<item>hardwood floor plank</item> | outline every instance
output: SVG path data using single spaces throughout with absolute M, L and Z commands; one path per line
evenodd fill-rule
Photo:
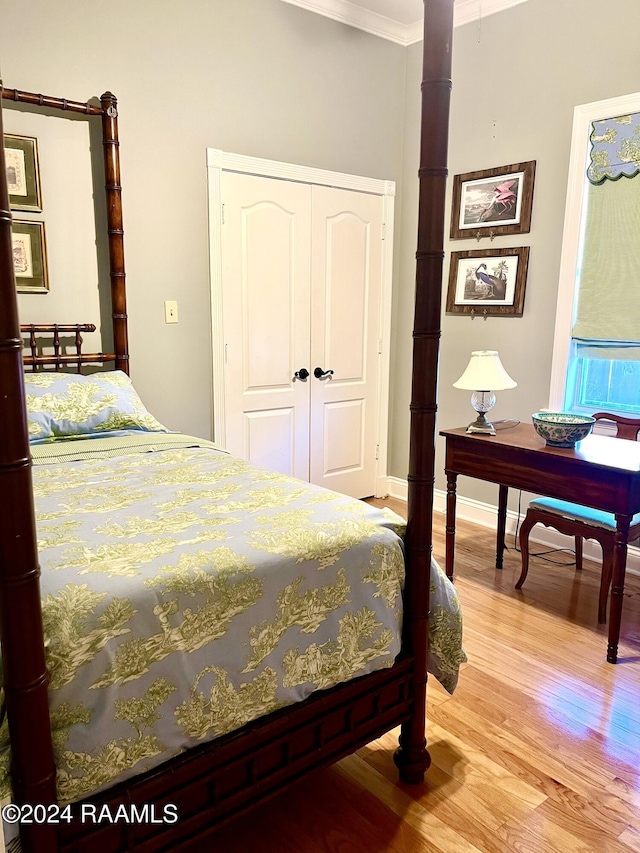
M 331 772 L 331 783 L 338 796 L 344 799 L 365 818 L 368 824 L 374 828 L 374 836 L 366 838 L 367 846 L 364 848 L 367 852 L 380 849 L 396 853 L 421 853 L 426 849 L 423 835 L 405 821 L 391 809 L 384 806 L 374 793 L 354 780 L 348 773 L 344 772 L 341 763 L 337 766 L 338 772 Z M 337 802 L 336 808 L 341 808 Z M 380 846 L 383 840 L 384 846 Z
M 352 755 L 340 762 L 339 772 L 344 772 L 368 790 L 373 791 L 380 800 L 402 818 L 404 822 L 419 832 L 427 849 L 444 853 L 478 853 L 478 848 L 465 839 L 453 828 L 444 823 L 436 816 L 431 808 L 424 808 L 414 791 L 389 780 L 381 774 L 372 771 L 370 765 L 358 755 Z M 415 787 L 424 788 L 424 785 Z
M 590 851 L 594 853 L 628 853 L 628 849 L 615 836 L 611 836 L 607 831 L 608 827 L 604 827 L 596 822 L 599 816 L 596 812 L 590 815 L 563 808 L 561 803 L 548 799 L 518 825 L 518 829 L 524 829 L 544 839 L 553 839 L 554 844 L 562 844 L 552 849 Z M 498 831 L 512 833 L 515 825 L 512 820 Z
M 520 788 L 518 779 L 504 775 L 497 783 L 493 776 L 475 768 L 470 764 L 451 772 L 452 762 L 459 763 L 455 750 L 449 742 L 432 740 L 432 763 L 423 792 L 419 793 L 408 790 L 427 810 L 446 824 L 455 827 L 457 832 L 476 845 L 479 831 L 483 830 L 487 840 L 510 817 L 518 818 L 527 814 L 545 799 L 544 795 L 527 796 L 524 800 L 520 791 L 512 792 L 509 787 Z M 385 741 L 381 738 L 381 748 L 362 756 L 392 783 L 396 783 L 393 772 L 385 758 Z
M 619 836 L 618 840 L 627 848 L 638 853 L 640 853 L 640 832 L 632 828 L 628 828 Z
M 619 800 L 629 804 L 637 810 L 640 815 L 640 787 L 636 778 L 636 785 L 628 783 L 621 779 L 617 778 L 606 788 L 606 791 L 612 793 Z
M 479 751 L 483 750 L 496 762 L 500 761 L 505 768 L 548 797 L 558 784 L 587 796 L 591 790 L 591 786 L 581 773 L 576 773 L 563 761 L 561 756 L 550 755 L 548 751 L 541 750 L 524 739 L 514 735 L 474 714 L 472 710 L 452 707 L 450 715 L 445 720 L 447 730 L 452 733 L 459 732 L 465 742 Z
M 474 743 L 491 745 L 491 750 L 498 750 L 501 755 L 506 747 L 512 755 L 522 757 L 528 756 L 550 772 L 562 777 L 566 786 L 579 790 L 577 784 L 586 783 L 595 775 L 594 784 L 606 788 L 621 777 L 633 783 L 637 776 L 637 770 L 625 756 L 635 756 L 637 752 L 626 753 L 624 758 L 611 753 L 610 741 L 591 729 L 572 735 L 568 725 L 563 726 L 566 743 L 562 744 L 563 757 L 561 762 L 547 759 L 548 746 L 557 739 L 558 724 L 562 719 L 559 714 L 553 716 L 541 715 L 534 709 L 521 708 L 506 695 L 488 691 L 488 699 L 478 696 L 469 684 L 475 673 L 470 667 L 459 691 L 467 690 L 466 704 L 453 704 L 444 712 L 434 707 L 430 709 L 430 723 L 434 721 Z M 500 713 L 493 709 L 492 702 L 501 705 Z

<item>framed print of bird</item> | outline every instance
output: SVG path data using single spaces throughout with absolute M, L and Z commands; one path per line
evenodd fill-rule
M 526 233 L 530 232 L 536 160 L 454 176 L 450 238 L 455 239 L 476 237 Z
M 483 251 L 474 251 L 452 252 L 451 257 L 446 305 L 446 313 L 492 316 L 523 316 L 524 300 L 529 254 L 529 247 L 508 248 Z

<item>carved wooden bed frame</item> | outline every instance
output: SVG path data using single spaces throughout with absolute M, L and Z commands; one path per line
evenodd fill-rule
M 229 819 L 278 792 L 308 772 L 334 762 L 400 724 L 400 745 L 394 757 L 402 781 L 420 783 L 430 762 L 425 739 L 426 679 L 437 374 L 444 233 L 444 217 L 454 0 L 425 0 L 419 211 L 410 446 L 405 615 L 402 652 L 393 667 L 314 694 L 304 701 L 248 724 L 240 730 L 182 754 L 150 772 L 127 781 L 91 798 L 89 802 L 108 805 L 156 803 L 160 813 L 165 802 L 177 804 L 180 818 L 176 824 L 72 823 L 23 825 L 21 835 L 24 853 L 185 850 Z M 49 718 L 30 458 L 23 379 L 23 335 L 28 337 L 26 362 L 35 370 L 43 362 L 58 369 L 99 361 L 114 361 L 115 367 L 128 373 L 127 321 L 116 98 L 107 92 L 98 106 L 1 88 L 3 98 L 40 107 L 101 117 L 104 149 L 114 352 L 88 355 L 81 352 L 83 326 L 19 326 L 11 246 L 11 222 L 3 150 L 0 146 L 0 493 L 4 498 L 0 522 L 0 626 L 6 707 L 12 748 L 12 777 L 16 803 L 47 804 L 56 803 L 55 775 Z M 38 334 L 43 331 L 53 334 L 54 356 L 39 356 Z M 60 334 L 74 334 L 76 351 L 68 356 L 60 344 Z

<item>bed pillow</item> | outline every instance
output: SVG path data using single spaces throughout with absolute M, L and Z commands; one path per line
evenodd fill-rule
M 145 408 L 127 375 L 120 370 L 86 375 L 45 372 L 25 374 L 26 401 L 30 442 L 35 443 L 70 437 L 86 436 L 118 430 L 136 430 L 156 432 L 169 432 Z

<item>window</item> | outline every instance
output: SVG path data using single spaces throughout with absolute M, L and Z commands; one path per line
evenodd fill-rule
M 597 411 L 603 411 L 640 416 L 640 361 L 584 357 L 577 354 L 573 341 L 569 354 L 568 370 L 563 405 L 563 410 L 591 414 Z
M 558 298 L 550 404 L 552 408 L 591 413 L 598 410 L 640 415 L 640 93 L 581 106 L 575 110 Z

